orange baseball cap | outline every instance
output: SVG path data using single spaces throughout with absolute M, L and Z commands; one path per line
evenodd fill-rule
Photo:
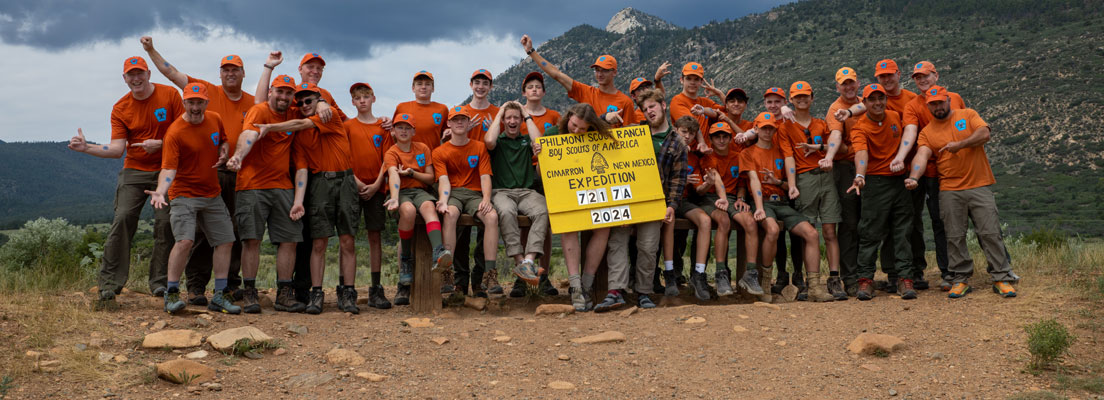
M 360 82 L 359 82 L 352 84 L 349 90 L 351 94 L 355 89 L 356 89 L 360 87 L 366 87 L 370 90 L 374 90 L 368 83 Z
M 779 126 L 779 122 L 776 117 L 772 114 L 768 112 L 762 112 L 754 120 L 756 129 L 765 126 L 771 126 L 777 129 Z
M 206 100 L 208 100 L 208 98 L 206 86 L 198 83 L 191 83 L 186 85 L 183 91 L 183 96 L 182 96 L 184 100 L 195 98 Z
M 404 123 L 410 125 L 411 127 L 415 127 L 414 123 L 414 119 L 412 115 L 405 113 L 396 115 L 393 121 L 393 125 L 396 125 L 400 123 Z
M 591 67 L 599 67 L 604 69 L 617 70 L 617 61 L 613 56 L 609 55 L 600 55 L 596 60 Z
M 147 71 L 149 70 L 146 62 L 143 58 L 138 56 L 134 56 L 129 58 L 124 61 L 124 74 L 134 69 L 139 69 Z
M 684 65 L 682 69 L 683 76 L 690 75 L 695 75 L 704 78 L 704 69 L 699 63 L 693 62 L 689 62 Z
M 312 92 L 318 94 L 322 94 L 317 86 L 308 82 L 304 82 L 296 86 L 295 94 L 297 95 L 302 92 Z
M 287 75 L 280 75 L 273 79 L 271 86 L 272 88 L 283 87 L 290 88 L 294 90 L 296 89 L 296 84 L 294 78 Z
M 791 98 L 800 94 L 812 95 L 813 94 L 811 85 L 807 82 L 803 81 L 798 81 L 791 84 L 790 89 L 790 98 Z
M 918 74 L 929 74 L 937 71 L 933 64 L 927 61 L 922 61 L 914 65 L 914 69 L 911 76 L 914 76 Z
M 462 115 L 470 118 L 472 117 L 471 113 L 468 108 L 461 106 L 455 106 L 450 109 L 448 115 L 448 119 L 451 119 L 456 116 Z
M 541 82 L 543 87 L 544 81 L 544 76 L 540 72 L 534 71 L 528 73 L 524 78 L 522 84 L 522 88 L 524 91 L 524 86 L 531 80 L 537 80 Z
M 855 72 L 852 68 L 848 67 L 843 67 L 836 72 L 835 77 L 836 82 L 840 84 L 844 83 L 848 80 L 857 80 L 857 76 Z
M 487 70 L 485 69 L 479 69 L 475 71 L 474 71 L 471 76 L 471 80 L 478 76 L 480 76 L 484 77 L 489 80 L 493 80 L 492 74 Z
M 709 125 L 708 133 L 712 136 L 715 133 L 726 133 L 731 136 L 734 132 L 728 124 L 724 122 L 717 122 Z
M 729 90 L 726 94 L 725 99 L 726 102 L 734 98 L 743 102 L 747 102 L 748 98 L 747 94 L 743 89 L 739 88 L 734 88 Z
M 647 79 L 643 77 L 637 77 L 632 80 L 630 84 L 630 91 L 629 89 L 630 94 L 635 91 L 641 86 L 645 84 L 652 84 L 652 82 Z
M 430 81 L 434 80 L 434 78 L 432 74 L 424 70 L 421 70 L 414 75 L 413 79 L 416 80 L 420 77 L 427 77 Z
M 875 67 L 875 77 L 883 74 L 891 74 L 899 72 L 898 67 L 894 60 L 890 59 L 885 59 L 878 62 Z
M 319 54 L 315 53 L 307 53 L 301 58 L 300 66 L 301 66 L 312 60 L 316 59 L 320 61 L 323 67 L 326 64 L 323 58 Z
M 243 63 L 240 57 L 236 55 L 227 55 L 220 60 L 220 67 L 227 65 L 232 65 L 240 67 L 243 67 Z
M 949 101 L 949 96 L 947 90 L 941 86 L 935 85 L 930 88 L 923 93 L 926 95 L 926 102 L 931 103 L 937 101 Z
M 784 99 L 786 99 L 785 91 L 782 89 L 778 87 L 772 87 L 768 89 L 767 89 L 764 94 L 764 98 L 769 95 L 776 95 L 781 97 Z
M 868 85 L 864 88 L 863 93 L 863 99 L 868 98 L 872 94 L 876 92 L 880 92 L 884 95 L 886 93 L 883 87 L 876 83 Z

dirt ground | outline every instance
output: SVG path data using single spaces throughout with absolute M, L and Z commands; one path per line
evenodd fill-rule
M 262 315 L 212 315 L 210 327 L 196 326 L 205 308 L 190 306 L 189 312 L 170 316 L 161 311 L 161 299 L 133 292 L 120 295 L 121 312 L 89 313 L 82 308 L 93 295 L 83 291 L 39 300 L 79 309 L 57 318 L 56 336 L 40 338 L 32 331 L 52 321 L 30 322 L 36 302 L 4 302 L 0 309 L 5 370 L 15 376 L 6 393 L 9 398 L 515 398 L 820 398 L 999 399 L 1052 386 L 1050 379 L 1024 372 L 1028 357 L 1023 326 L 1042 317 L 1069 315 L 1066 311 L 1083 309 L 1099 318 L 1099 310 L 1047 290 L 1034 290 L 1030 283 L 1022 284 L 1019 297 L 1005 300 L 992 293 L 983 277 L 974 277 L 975 292 L 963 299 L 952 300 L 936 289 L 921 292 L 918 300 L 906 301 L 884 293 L 868 302 L 753 304 L 751 300 L 733 297 L 698 304 L 685 289 L 679 298 L 659 298 L 658 309 L 627 312 L 533 315 L 539 303 L 570 304 L 565 290 L 553 298 L 492 299 L 486 312 L 453 306 L 436 315 L 414 315 L 407 306 L 380 311 L 363 305 L 360 316 L 336 312 L 332 290 L 327 296 L 326 312 L 317 316 L 277 313 L 266 307 Z M 251 325 L 278 339 L 284 348 L 279 356 L 267 349 L 260 360 L 222 355 L 207 344 L 184 350 L 141 349 L 140 340 L 161 322 L 166 321 L 166 329 L 193 329 L 206 337 L 226 329 Z M 201 349 L 211 354 L 197 361 L 215 369 L 220 389 L 173 384 L 155 377 L 152 365 Z M 885 356 L 851 354 L 845 347 L 864 331 L 901 337 L 906 346 Z M 1073 354 L 1077 360 L 1104 360 L 1095 328 L 1081 331 Z M 325 354 L 336 347 L 352 350 L 367 360 L 359 366 L 338 366 L 328 363 Z M 618 343 L 576 344 L 569 340 L 608 331 L 622 332 L 628 339 Z M 44 351 L 43 359 L 61 359 L 60 367 L 35 371 L 27 350 Z M 410 327 L 402 322 L 411 317 L 428 317 L 433 327 Z M 126 361 L 97 361 L 100 353 L 126 356 Z M 290 333 L 288 323 L 306 326 L 306 334 Z M 356 374 L 369 373 L 384 376 L 378 383 Z M 1093 398 L 1094 394 L 1073 392 L 1070 398 Z

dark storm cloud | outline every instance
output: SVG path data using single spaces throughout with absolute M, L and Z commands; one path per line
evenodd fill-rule
M 713 20 L 734 19 L 753 12 L 761 12 L 785 1 L 759 0 L 734 2 L 730 0 L 707 0 L 690 3 L 654 0 L 631 2 L 564 0 L 548 2 L 394 2 L 313 0 L 307 1 L 128 1 L 116 0 L 94 1 L 18 0 L 0 2 L 0 38 L 3 42 L 53 50 L 60 50 L 99 41 L 110 41 L 151 31 L 155 28 L 181 29 L 200 39 L 212 29 L 228 27 L 259 41 L 293 45 L 353 57 L 364 56 L 373 45 L 422 42 L 444 38 L 463 38 L 473 31 L 503 34 L 530 33 L 538 43 L 558 35 L 576 25 L 590 24 L 603 29 L 611 16 L 624 7 L 633 7 L 684 27 L 703 25 Z

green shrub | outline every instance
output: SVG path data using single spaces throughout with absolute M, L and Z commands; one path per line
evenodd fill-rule
M 1046 319 L 1025 327 L 1028 337 L 1028 348 L 1031 355 L 1030 368 L 1034 370 L 1038 370 L 1051 367 L 1066 353 L 1075 339 L 1065 326 L 1053 319 Z
M 1047 228 L 1034 228 L 1023 237 L 1023 242 L 1034 244 L 1041 248 L 1053 248 L 1058 249 L 1067 247 L 1069 238 L 1067 233 L 1054 227 Z
M 82 242 L 84 232 L 78 227 L 69 224 L 65 219 L 61 218 L 50 220 L 42 218 L 27 222 L 20 230 L 11 233 L 9 240 L 0 250 L 0 263 L 11 269 L 24 269 L 43 264 L 52 264 L 65 263 L 72 264 L 79 259 L 75 258 Z

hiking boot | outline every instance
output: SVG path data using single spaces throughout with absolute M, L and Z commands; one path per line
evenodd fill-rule
M 193 292 L 189 293 L 188 304 L 198 306 L 205 306 L 209 303 L 204 293 L 201 292 L 197 293 Z
M 411 285 L 413 281 L 414 273 L 414 259 L 411 257 L 402 257 L 401 259 L 399 271 L 399 285 Z
M 528 290 L 528 284 L 519 277 L 515 281 L 513 285 L 512 289 L 509 293 L 509 297 L 513 298 L 517 298 L 524 297 Z
M 410 285 L 402 285 L 398 285 L 398 286 L 396 295 L 394 299 L 394 305 L 410 305 L 410 292 L 411 288 Z
M 337 297 L 336 306 L 338 310 L 342 310 L 346 307 L 347 303 L 347 299 L 344 294 L 345 290 L 345 285 L 337 285 L 335 288 L 335 294 Z M 339 276 L 339 280 L 343 280 L 343 278 Z
M 515 265 L 512 272 L 521 280 L 528 284 L 535 285 L 539 285 L 539 277 L 531 260 L 525 260 Z
M 451 293 L 457 290 L 455 286 L 453 281 L 454 277 L 453 272 L 451 268 L 448 268 L 442 271 L 442 281 L 441 292 L 442 294 Z
M 776 280 L 770 287 L 771 293 L 781 295 L 783 290 L 789 283 L 789 274 L 783 271 L 780 271 Z M 743 279 L 741 279 L 740 286 L 749 292 L 749 293 L 757 295 L 762 294 L 762 288 L 759 289 L 758 292 L 753 292 L 745 287 L 743 285 Z M 746 278 L 746 272 L 745 275 Z
M 156 287 L 158 288 L 154 288 L 151 292 L 152 297 L 163 297 L 167 292 L 167 288 L 165 287 Z
M 231 299 L 236 302 L 243 300 L 245 295 L 244 288 L 229 287 L 224 291 L 230 295 Z
M 582 291 L 581 288 L 569 287 L 568 292 L 570 297 L 574 308 L 576 312 L 583 312 L 587 310 L 587 303 Z
M 373 308 L 382 309 L 390 309 L 392 305 L 385 296 L 383 286 L 376 285 L 369 288 L 369 298 L 368 305 Z
M 677 279 L 674 269 L 668 271 L 663 271 L 664 281 L 665 282 L 664 295 L 670 297 L 677 297 L 679 294 Z
M 748 268 L 738 282 L 738 286 L 750 294 L 757 295 L 763 295 L 764 293 L 759 281 L 760 280 L 757 269 L 753 268 Z M 770 291 L 775 292 L 773 285 Z M 777 293 L 781 294 L 781 287 Z
M 120 307 L 115 298 L 115 293 L 109 290 L 105 291 L 101 291 L 99 299 L 94 302 L 93 307 L 93 311 L 117 311 Z
M 548 277 L 548 274 L 541 274 L 538 289 L 539 292 L 546 296 L 559 296 L 559 291 L 553 286 Z
M 441 273 L 446 269 L 451 269 L 453 258 L 452 252 L 447 249 L 443 246 L 437 246 L 433 252 L 433 258 L 434 262 L 431 270 L 432 272 Z
M 303 287 L 298 287 L 293 283 L 291 284 L 292 292 L 295 301 L 302 303 L 305 307 L 308 302 L 309 304 L 310 295 L 309 297 L 310 288 L 309 286 Z
M 341 311 L 354 314 L 359 314 L 359 308 L 357 305 L 357 301 L 358 293 L 354 286 L 345 286 L 343 292 L 345 299 L 345 307 L 339 307 Z M 340 294 L 338 298 L 342 297 Z
M 1013 286 L 1008 282 L 1000 281 L 1002 282 L 994 282 L 992 288 L 993 292 L 996 293 L 1005 298 L 1016 297 L 1016 292 Z
M 771 277 L 772 269 L 770 266 L 757 266 L 757 272 L 759 276 L 759 280 L 760 288 L 765 288 L 769 286 Z M 773 301 L 773 297 L 771 293 L 767 293 L 763 292 L 765 293 L 757 296 L 761 302 L 772 303 Z
M 940 286 L 940 290 L 944 292 L 950 291 L 953 285 L 952 284 L 950 279 L 948 278 L 941 278 Z
M 619 290 L 610 290 L 602 303 L 598 304 L 594 306 L 594 312 L 601 313 L 618 309 L 625 304 L 625 301 Z
M 588 289 L 583 289 L 582 293 L 584 300 L 584 311 L 593 311 L 595 306 L 593 297 L 592 290 Z
M 897 293 L 898 291 L 896 283 L 899 280 L 895 277 L 890 277 L 888 281 L 878 281 L 874 282 L 874 289 L 880 291 L 891 293 Z
M 482 289 L 491 294 L 503 294 L 503 289 L 498 280 L 498 273 L 497 269 L 490 269 L 484 272 L 482 284 Z
M 710 291 L 713 288 L 708 285 L 705 274 L 692 270 L 689 283 L 693 290 L 695 297 L 702 301 L 708 301 L 711 297 Z
M 324 297 L 324 292 L 320 289 L 316 289 L 312 288 L 310 292 L 310 300 L 306 307 L 304 311 L 308 314 L 317 315 L 321 313 L 323 309 Z
M 806 285 L 799 286 L 795 285 L 798 289 L 798 292 L 795 297 L 795 301 L 808 301 L 808 286 Z
M 239 306 L 232 304 L 232 298 L 230 294 L 224 291 L 215 291 L 212 296 L 211 300 L 207 307 L 208 310 L 230 314 L 240 314 L 243 309 Z
M 961 298 L 965 296 L 972 291 L 971 287 L 965 283 L 955 283 L 948 293 L 948 298 Z
M 650 298 L 647 294 L 639 294 L 637 297 L 638 307 L 642 309 L 652 309 L 658 307 Z
M 164 311 L 168 313 L 172 314 L 184 309 L 186 305 L 184 301 L 181 298 L 178 290 L 170 290 L 163 293 L 164 301 Z M 114 298 L 112 294 L 112 302 Z
M 730 271 L 726 268 L 722 269 L 722 270 L 715 272 L 715 279 L 716 289 L 718 296 L 725 296 L 732 295 L 734 292 L 731 283 Z
M 807 298 L 815 302 L 826 302 L 835 301 L 836 297 L 829 293 L 826 285 L 820 283 L 820 274 L 818 270 L 817 272 L 807 272 L 806 291 L 807 289 Z
M 843 287 L 841 278 L 838 276 L 830 276 L 827 281 L 827 288 L 829 293 L 838 301 L 844 301 L 848 299 L 848 295 Z
M 915 299 L 917 297 L 917 293 L 915 289 L 913 280 L 909 279 L 900 279 L 897 283 L 898 293 L 902 299 L 907 300 Z
M 874 282 L 870 279 L 864 278 L 860 278 L 858 282 L 858 286 L 856 296 L 858 299 L 863 301 L 870 300 L 874 297 Z
M 913 281 L 913 288 L 916 290 L 929 290 L 930 286 L 929 282 L 923 278 L 922 274 L 916 277 Z
M 297 301 L 293 293 L 293 289 L 289 286 L 282 286 L 278 288 L 276 300 L 274 303 L 274 309 L 277 311 L 297 313 L 303 312 L 306 306 L 304 303 Z
M 242 290 L 243 294 L 242 303 L 242 311 L 246 313 L 256 314 L 261 312 L 261 307 L 258 302 L 258 291 L 254 288 L 247 288 Z
M 846 294 L 850 297 L 857 297 L 858 285 L 859 284 L 855 283 L 853 284 L 848 285 L 846 284 L 844 285 Z

